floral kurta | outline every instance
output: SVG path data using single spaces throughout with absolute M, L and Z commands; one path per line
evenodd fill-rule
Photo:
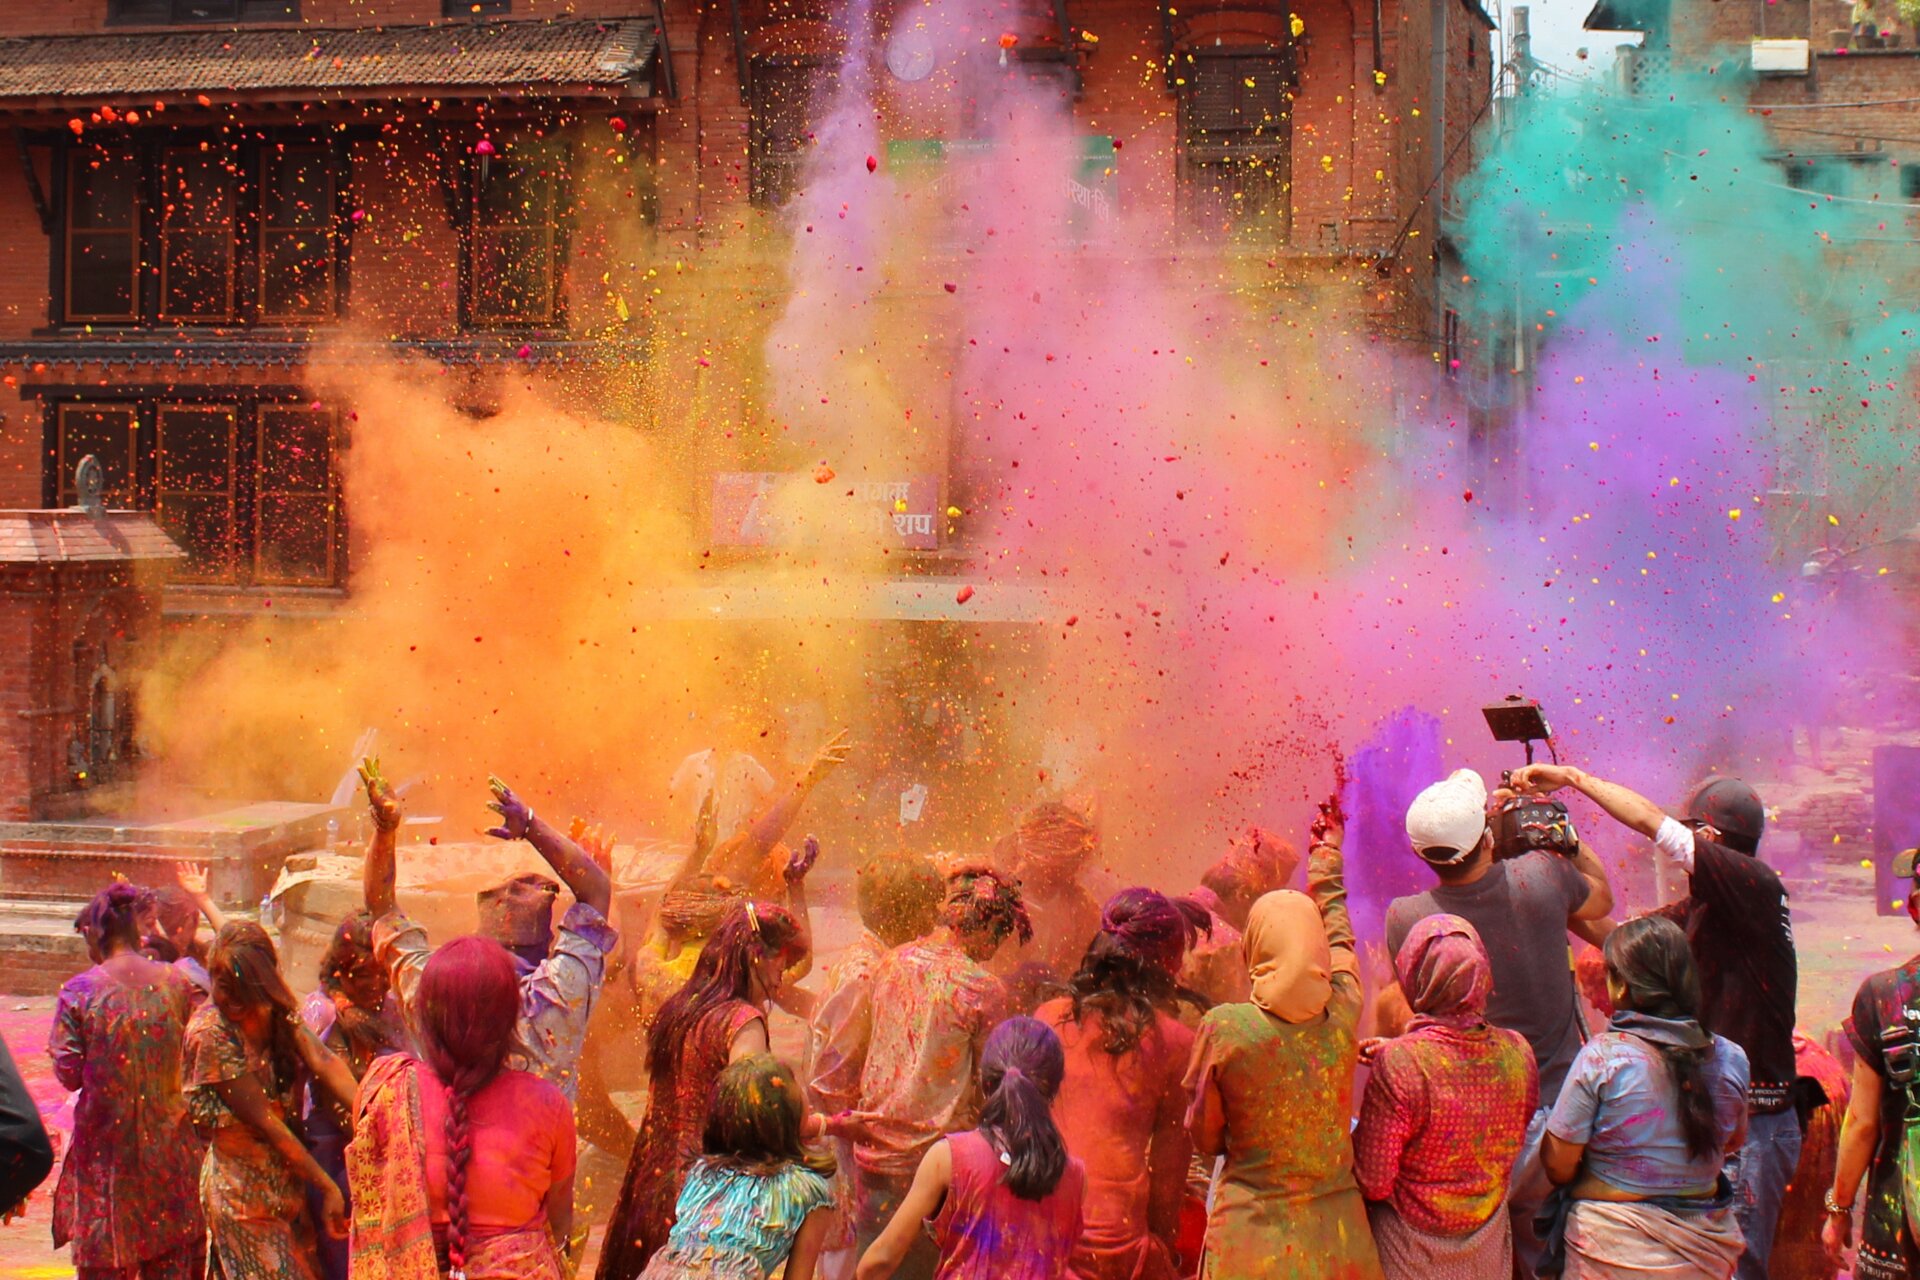
M 186 1033 L 186 1077 L 188 1103 L 194 1124 L 211 1141 L 200 1179 L 201 1201 L 209 1232 L 211 1280 L 318 1280 L 318 1257 L 303 1181 L 298 1172 L 259 1133 L 230 1110 L 212 1086 L 252 1075 L 261 1085 L 276 1116 L 297 1130 L 303 1073 L 277 1087 L 269 1055 L 251 1050 L 239 1029 L 225 1019 L 210 1002 L 195 1014 Z
M 183 1040 L 193 998 L 191 983 L 172 968 L 129 955 L 89 970 L 68 981 L 59 992 L 49 1046 L 56 1076 L 67 1089 L 78 1090 L 73 1137 L 54 1195 L 53 1237 L 56 1248 L 71 1242 L 75 1268 L 132 1268 L 193 1244 L 204 1234 L 196 1183 L 205 1146 L 189 1127 L 181 1080 Z

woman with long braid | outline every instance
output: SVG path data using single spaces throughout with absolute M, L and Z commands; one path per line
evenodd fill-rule
M 354 1207 L 351 1274 L 357 1280 L 436 1280 L 560 1280 L 565 1273 L 559 1244 L 571 1230 L 576 1139 L 571 1107 L 558 1087 L 529 1072 L 507 1068 L 519 1012 L 519 981 L 511 954 L 491 939 L 469 935 L 444 945 L 429 959 L 421 975 L 415 1017 L 420 1056 L 397 1054 L 375 1059 L 363 1082 L 347 1159 Z

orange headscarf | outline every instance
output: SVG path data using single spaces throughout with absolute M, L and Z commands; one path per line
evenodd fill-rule
M 1252 1003 L 1288 1023 L 1308 1022 L 1324 1012 L 1331 998 L 1332 956 L 1320 910 L 1308 895 L 1292 890 L 1277 890 L 1261 896 L 1251 908 L 1244 937 L 1244 953 L 1252 979 Z

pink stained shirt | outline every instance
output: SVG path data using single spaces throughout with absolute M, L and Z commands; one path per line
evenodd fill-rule
M 575 1126 L 571 1107 L 558 1087 L 526 1071 L 504 1070 L 469 1099 L 468 1113 L 472 1147 L 466 1173 L 470 1231 L 478 1232 L 520 1231 L 544 1224 L 545 1199 L 551 1187 L 573 1175 L 576 1157 Z M 447 1091 L 424 1065 L 418 1073 L 431 1216 L 436 1228 L 448 1222 L 446 1203 L 447 1169 Z
M 868 1138 L 854 1145 L 857 1165 L 864 1174 L 910 1181 L 926 1151 L 945 1134 L 972 1127 L 981 1103 L 974 1077 L 978 1053 L 989 1031 L 1005 1016 L 1006 992 L 1002 983 L 952 944 L 923 938 L 888 953 L 877 967 L 871 994 L 871 1031 L 856 1110 L 871 1113 Z
M 941 1208 L 930 1223 L 941 1257 L 935 1280 L 1059 1280 L 1081 1230 L 1086 1171 L 1082 1161 L 1073 1158 L 1052 1193 L 1037 1201 L 1018 1198 L 1002 1181 L 1006 1168 L 990 1141 L 976 1129 L 946 1136 L 952 1163 L 951 1184 Z

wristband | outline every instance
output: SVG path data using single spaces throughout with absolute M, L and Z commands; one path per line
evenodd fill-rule
M 1838 1216 L 1842 1215 L 1851 1216 L 1851 1207 L 1841 1205 L 1833 1189 L 1829 1188 L 1824 1194 L 1823 1205 L 1825 1212 L 1830 1215 Z

